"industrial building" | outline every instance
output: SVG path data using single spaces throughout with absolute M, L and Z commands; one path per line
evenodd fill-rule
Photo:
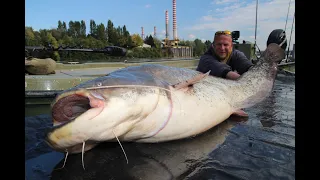
M 177 17 L 176 4 L 176 0 L 173 0 L 173 9 L 172 13 L 173 17 L 173 35 L 172 39 L 170 39 L 169 34 L 169 21 L 168 10 L 165 11 L 165 27 L 166 31 L 165 35 L 165 39 L 162 40 L 162 49 L 163 53 L 167 53 L 170 56 L 176 58 L 188 58 L 193 57 L 193 48 L 189 46 L 181 46 L 179 45 L 179 41 L 177 29 Z M 142 31 L 141 36 L 143 40 L 144 38 L 144 34 L 143 27 L 141 29 Z M 154 35 L 156 38 L 156 27 L 154 27 Z
M 177 29 L 177 17 L 176 4 L 176 0 L 173 0 L 173 14 L 172 12 L 173 18 L 173 39 L 170 39 L 169 36 L 169 19 L 168 12 L 166 9 L 165 16 L 165 23 L 166 31 L 165 40 L 164 38 L 162 42 L 163 46 L 163 51 L 166 51 L 174 57 L 183 58 L 183 57 L 187 58 L 189 57 L 193 57 L 193 48 L 188 46 L 179 46 L 179 41 Z

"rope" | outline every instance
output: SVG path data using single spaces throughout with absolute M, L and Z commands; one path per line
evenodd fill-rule
M 256 0 L 256 13 L 255 26 L 255 39 L 254 48 L 254 52 L 256 52 L 256 42 L 257 28 L 257 19 L 258 5 L 258 0 Z
M 288 19 L 289 11 L 291 3 L 291 0 L 289 2 L 289 3 L 287 15 L 285 26 L 285 29 L 284 29 L 286 32 L 286 28 Z
M 290 36 L 288 48 L 287 52 L 287 56 L 286 61 L 287 61 L 289 53 L 289 51 L 291 40 L 292 33 L 295 16 L 295 12 L 294 14 L 292 24 Z

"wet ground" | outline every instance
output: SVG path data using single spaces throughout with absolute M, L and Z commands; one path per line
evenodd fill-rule
M 269 180 L 274 179 L 280 180 L 295 179 L 295 80 L 293 76 L 286 76 L 278 74 L 273 92 L 267 99 L 253 107 L 244 110 L 250 115 L 246 121 L 235 117 L 229 119 L 205 133 L 196 137 L 164 143 L 154 144 L 122 143 L 124 149 L 130 162 L 127 164 L 125 157 L 118 143 L 105 143 L 84 154 L 85 171 L 82 166 L 81 155 L 69 155 L 64 168 L 60 169 L 64 162 L 64 154 L 54 152 L 42 141 L 46 130 L 51 125 L 50 116 L 45 114 L 25 118 L 25 138 L 26 148 L 25 152 L 26 176 L 27 180 L 35 179 L 39 180 L 54 179 L 110 179 L 114 180 L 131 179 L 163 180 L 172 179 L 189 179 L 193 180 L 208 179 L 228 180 L 235 179 Z

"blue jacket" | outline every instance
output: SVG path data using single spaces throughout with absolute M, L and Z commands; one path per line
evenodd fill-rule
M 221 62 L 217 56 L 213 53 L 213 49 L 211 45 L 210 47 L 204 54 L 200 59 L 196 70 L 202 72 L 202 73 L 206 73 L 210 70 L 211 70 L 210 75 L 226 78 L 226 75 L 228 72 L 236 70 L 240 75 L 247 71 L 253 64 L 245 55 L 244 53 L 236 49 L 233 49 L 232 53 L 230 56 L 229 60 L 225 63 Z

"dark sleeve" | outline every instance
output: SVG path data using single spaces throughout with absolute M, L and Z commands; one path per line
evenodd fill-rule
M 224 78 L 226 78 L 226 74 L 230 71 L 231 71 L 231 67 L 228 65 L 220 62 L 212 56 L 208 55 L 205 55 L 200 58 L 199 63 L 197 69 L 197 71 L 199 71 L 203 73 L 207 73 L 210 69 L 211 70 L 210 75 L 216 76 Z
M 252 65 L 253 67 L 253 63 L 249 60 L 248 59 L 243 52 L 239 51 L 236 51 L 234 61 L 232 63 L 235 71 L 236 70 L 240 75 L 242 74 L 247 71 L 248 71 L 248 70 Z

